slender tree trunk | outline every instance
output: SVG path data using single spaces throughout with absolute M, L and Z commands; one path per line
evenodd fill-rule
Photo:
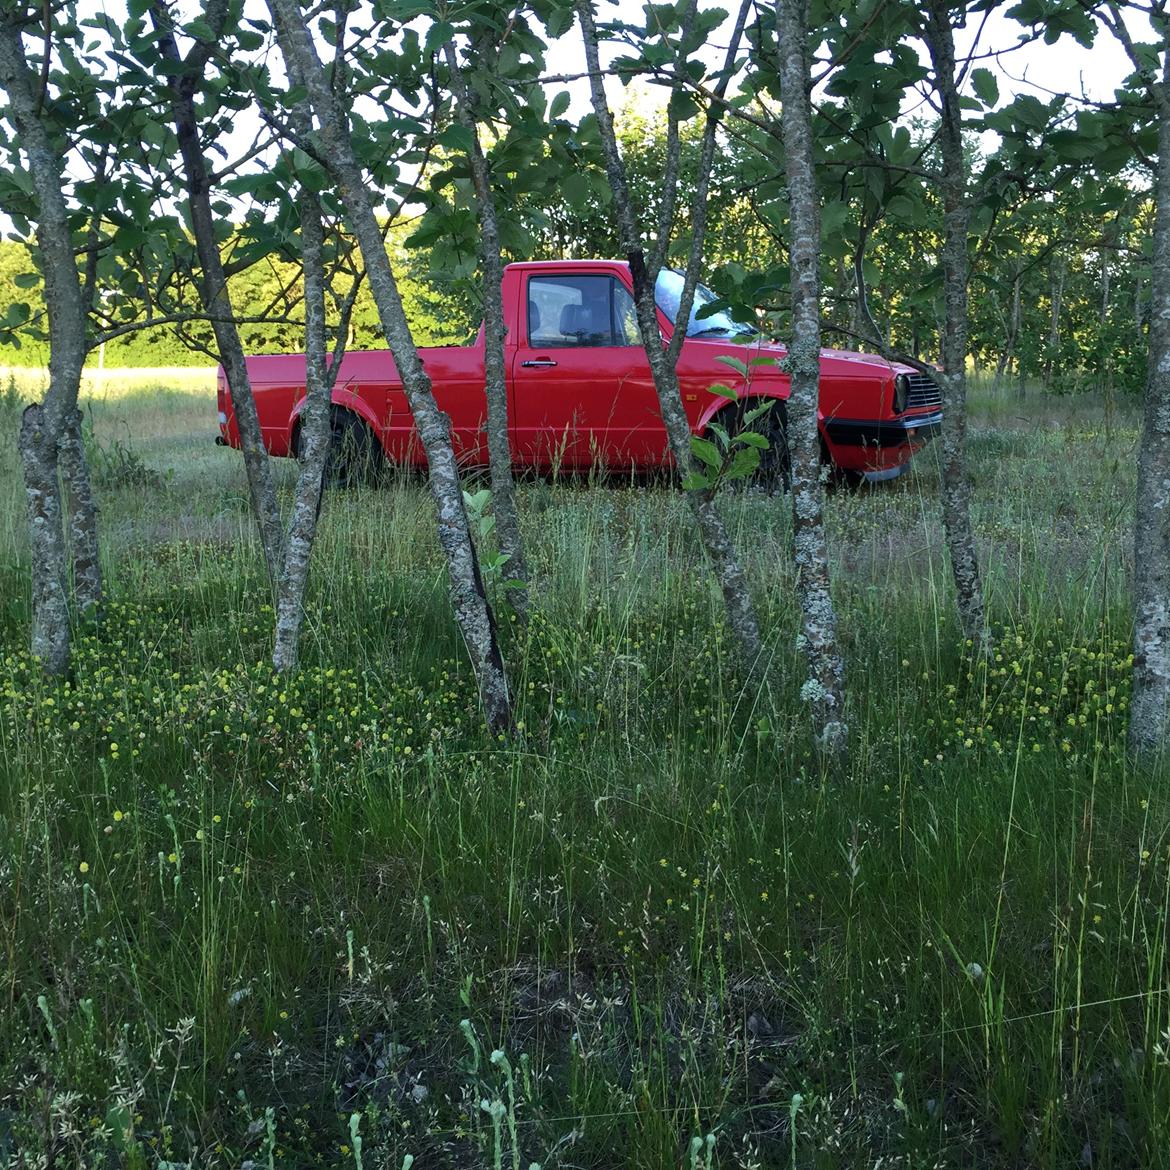
M 76 406 L 67 417 L 64 432 L 58 446 L 60 467 L 69 514 L 69 527 L 73 566 L 73 587 L 76 609 L 79 615 L 95 616 L 100 610 L 102 595 L 102 581 L 99 550 L 98 511 L 93 495 L 82 432 L 82 413 Z
M 856 258 L 851 271 L 844 257 L 839 262 L 838 286 L 844 290 L 851 278 L 855 287 L 855 291 L 850 318 L 849 329 L 852 336 L 848 348 L 860 350 L 864 348 L 867 331 L 867 320 L 862 301 L 866 294 L 865 283 L 857 279 Z
M 300 464 L 285 546 L 277 603 L 273 666 L 278 671 L 292 671 L 297 667 L 299 638 L 311 557 L 322 498 L 324 474 L 330 443 L 330 411 L 332 384 L 326 365 L 326 327 L 323 224 L 320 203 L 314 193 L 304 188 L 299 199 L 305 312 L 306 397 L 300 432 Z
M 967 199 L 968 173 L 962 138 L 962 115 L 956 79 L 956 58 L 947 0 L 929 0 L 925 10 L 924 34 L 929 49 L 942 108 L 939 142 L 942 160 L 941 190 L 944 212 L 943 270 L 945 314 L 942 331 L 942 372 L 939 376 L 944 400 L 942 490 L 942 508 L 945 532 L 955 584 L 960 622 L 964 637 L 978 650 L 987 649 L 987 634 L 980 568 L 971 518 L 971 486 L 966 464 L 966 377 L 969 264 L 968 254 L 969 210 Z
M 1154 83 L 1159 139 L 1152 252 L 1147 382 L 1137 481 L 1134 560 L 1135 572 L 1134 664 L 1128 745 L 1133 756 L 1148 763 L 1165 752 L 1170 726 L 1170 32 L 1163 28 L 1161 75 Z
M 4 91 L 28 164 L 37 210 L 37 243 L 49 330 L 49 387 L 42 404 L 28 407 L 22 419 L 20 450 L 28 507 L 32 581 L 31 649 L 48 674 L 62 674 L 68 667 L 70 655 L 67 552 L 62 525 L 62 505 L 59 478 L 59 449 L 70 417 L 76 406 L 85 354 L 86 317 L 64 195 L 64 162 L 41 117 L 38 80 L 29 69 L 18 22 L 21 12 L 0 17 L 0 88 Z M 84 449 L 79 464 L 84 467 Z
M 31 651 L 48 675 L 61 675 L 67 670 L 70 658 L 70 625 L 66 549 L 62 527 L 62 508 L 55 441 L 46 424 L 46 411 L 41 404 L 32 404 L 23 413 L 19 444 L 29 520 L 32 591 Z
M 623 250 L 630 264 L 639 329 L 657 393 L 661 417 L 677 467 L 684 478 L 694 467 L 690 426 L 681 399 L 675 364 L 684 338 L 693 298 L 705 224 L 706 185 L 709 180 L 710 162 L 701 166 L 698 181 L 703 195 L 697 192 L 693 216 L 691 261 L 669 354 L 664 351 L 654 296 L 654 272 L 648 270 L 603 83 L 599 60 L 598 41 L 591 0 L 577 0 L 590 79 L 591 95 Z M 758 624 L 746 578 L 712 494 L 704 488 L 686 492 L 705 549 L 722 592 L 731 628 L 740 646 L 748 671 L 754 671 L 760 662 L 762 647 Z
M 1102 250 L 1100 256 L 1102 269 L 1101 288 L 1101 303 L 1099 317 L 1099 323 L 1103 327 L 1107 324 L 1111 293 L 1111 267 L 1109 261 L 1110 253 L 1106 250 Z
M 523 545 L 509 437 L 505 347 L 504 309 L 502 292 L 503 268 L 495 199 L 492 187 L 490 167 L 479 142 L 477 121 L 469 91 L 459 65 L 453 41 L 445 46 L 458 120 L 471 136 L 468 154 L 479 219 L 483 260 L 483 286 L 488 453 L 493 507 L 500 550 L 507 558 L 505 573 L 514 584 L 507 592 L 509 602 L 519 621 L 526 622 L 529 602 L 528 572 Z
M 290 75 L 303 83 L 318 123 L 319 153 L 335 179 L 350 228 L 361 250 L 372 295 L 428 460 L 439 538 L 447 560 L 451 600 L 475 671 L 488 728 L 494 735 L 508 730 L 512 723 L 511 702 L 493 614 L 484 588 L 464 503 L 447 417 L 438 408 L 429 379 L 418 356 L 374 212 L 366 179 L 355 155 L 345 115 L 329 83 L 307 29 L 298 0 L 268 0 Z
M 170 107 L 184 170 L 191 223 L 201 270 L 200 294 L 204 310 L 209 314 L 220 357 L 224 367 L 239 434 L 253 511 L 258 525 L 270 586 L 274 594 L 278 591 L 283 557 L 283 531 L 276 493 L 218 245 L 208 169 L 201 145 L 194 98 L 204 84 L 204 72 L 214 46 L 210 41 L 196 41 L 185 59 L 180 55 L 175 39 L 172 20 L 163 0 L 150 0 L 150 10 L 162 56 L 168 63 L 167 71 L 159 77 L 168 87 Z M 227 0 L 208 0 L 203 15 L 214 31 L 222 29 L 228 14 Z
M 788 406 L 788 439 L 791 455 L 794 555 L 808 673 L 801 695 L 809 704 L 818 745 L 825 757 L 842 760 L 848 747 L 844 705 L 844 662 L 838 643 L 823 512 L 818 421 L 820 357 L 820 217 L 815 181 L 810 110 L 806 0 L 778 0 L 776 7 L 782 110 L 782 124 L 791 230 L 790 252 L 793 336 L 786 363 L 792 384 Z
M 1045 371 L 1045 388 L 1051 390 L 1056 370 L 1056 362 L 1060 344 L 1060 325 L 1066 269 L 1064 258 L 1054 253 L 1051 270 L 1051 290 L 1050 323 Z
M 1019 332 L 1021 312 L 1021 275 L 1016 273 L 1012 286 L 1010 312 L 1006 342 L 998 358 L 993 388 L 995 393 L 999 393 L 1004 379 L 1011 367 Z

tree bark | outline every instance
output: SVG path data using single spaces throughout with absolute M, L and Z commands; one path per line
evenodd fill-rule
M 447 560 L 451 601 L 475 671 L 488 728 L 494 735 L 507 731 L 512 725 L 511 701 L 494 618 L 486 596 L 467 517 L 447 418 L 438 408 L 429 379 L 418 356 L 374 212 L 366 179 L 354 152 L 347 119 L 331 87 L 306 26 L 298 0 L 268 0 L 290 75 L 302 80 L 318 123 L 319 154 L 335 180 L 349 226 L 361 250 L 373 298 L 428 460 L 430 484 L 436 511 L 439 540 Z
M 815 179 L 810 108 L 806 0 L 778 0 L 776 7 L 782 110 L 782 124 L 791 230 L 790 252 L 793 336 L 786 363 L 791 380 L 787 433 L 791 458 L 794 554 L 808 676 L 801 693 L 810 706 L 815 734 L 822 755 L 835 761 L 844 758 L 848 741 L 844 705 L 844 662 L 838 643 L 823 512 L 818 421 L 820 354 L 820 219 Z M 859 304 L 863 297 L 863 282 L 859 282 Z
M 493 508 L 500 550 L 507 558 L 504 572 L 514 584 L 507 591 L 509 603 L 518 620 L 526 623 L 529 605 L 528 570 L 523 546 L 509 438 L 505 348 L 504 309 L 502 291 L 503 269 L 498 222 L 489 164 L 479 143 L 477 122 L 466 82 L 460 69 L 453 41 L 445 46 L 458 121 L 470 134 L 468 154 L 480 225 L 483 262 L 483 286 L 488 453 Z
M 1045 369 L 1045 388 L 1050 391 L 1054 379 L 1056 363 L 1060 342 L 1060 326 L 1066 270 L 1065 260 L 1059 254 L 1052 257 L 1051 276 L 1051 285 L 1050 324 Z
M 101 611 L 102 591 L 97 507 L 94 500 L 82 432 L 82 412 L 76 407 L 67 415 L 64 432 L 58 446 L 60 469 L 65 488 L 65 496 L 68 506 L 70 539 L 73 568 L 73 592 L 77 614 L 84 616 L 95 616 Z
M 576 0 L 582 28 L 593 105 L 622 245 L 630 265 L 639 330 L 657 393 L 660 412 L 678 470 L 684 477 L 695 468 L 690 427 L 681 399 L 675 363 L 683 341 L 692 304 L 705 219 L 705 192 L 710 170 L 709 160 L 705 175 L 701 164 L 698 179 L 703 198 L 697 194 L 692 214 L 693 227 L 691 257 L 669 354 L 664 351 L 654 296 L 655 272 L 648 270 L 602 79 L 592 0 Z M 723 596 L 731 629 L 739 644 L 749 673 L 759 668 L 762 649 L 759 627 L 747 582 L 729 534 L 709 489 L 692 489 L 686 495 Z
M 1006 342 L 998 358 L 993 388 L 995 394 L 999 393 L 1004 379 L 1010 371 L 1018 338 L 1021 316 L 1021 294 L 1022 274 L 1017 272 L 1013 280 Z
M 1099 323 L 1103 327 L 1107 324 L 1109 312 L 1111 292 L 1111 277 L 1110 252 L 1102 248 L 1100 255 L 1102 269 L 1101 286 L 1101 303 L 1099 317 Z
M 32 596 L 31 633 L 31 652 L 48 675 L 61 675 L 67 670 L 70 658 L 70 616 L 66 581 L 67 569 L 66 550 L 62 527 L 62 509 L 57 463 L 57 447 L 47 423 L 47 413 L 43 405 L 33 403 L 23 413 L 19 443 L 29 520 Z
M 966 377 L 969 265 L 968 251 L 969 207 L 967 202 L 968 168 L 962 141 L 962 114 L 956 78 L 956 60 L 949 8 L 945 0 L 930 0 L 925 9 L 924 34 L 935 75 L 935 84 L 942 106 L 939 141 L 943 169 L 939 180 L 944 210 L 943 268 L 945 313 L 942 330 L 942 371 L 939 375 L 944 402 L 942 480 L 941 500 L 945 533 L 956 588 L 957 604 L 963 636 L 979 651 L 986 650 L 988 640 L 981 576 L 971 517 L 971 488 L 966 462 Z
M 1152 81 L 1158 120 L 1159 149 L 1155 184 L 1155 214 L 1152 249 L 1147 382 L 1138 470 L 1134 539 L 1134 660 L 1128 744 L 1133 757 L 1150 763 L 1165 752 L 1170 725 L 1170 29 L 1162 27 L 1161 75 Z
M 179 53 L 170 14 L 162 0 L 150 0 L 150 10 L 161 54 L 171 67 L 160 79 L 166 86 L 184 172 L 192 229 L 202 274 L 200 292 L 203 309 L 208 313 L 225 373 L 239 434 L 253 512 L 257 520 L 269 583 L 274 595 L 278 592 L 283 558 L 283 532 L 277 498 L 217 240 L 208 168 L 200 143 L 199 128 L 194 99 L 204 80 L 204 71 L 214 46 L 210 41 L 196 41 L 184 59 Z M 204 17 L 217 33 L 223 30 L 228 14 L 227 0 L 211 0 L 204 6 Z
M 31 649 L 48 674 L 61 674 L 68 668 L 70 653 L 67 553 L 62 526 L 61 494 L 58 476 L 60 446 L 70 414 L 76 409 L 86 345 L 86 317 L 65 202 L 65 165 L 41 115 L 38 80 L 28 66 L 18 21 L 20 13 L 7 13 L 0 24 L 0 88 L 7 94 L 11 115 L 27 158 L 37 209 L 37 239 L 49 332 L 49 387 L 42 404 L 28 407 L 22 419 L 20 450 L 28 507 L 32 581 Z M 79 460 L 84 468 L 83 448 Z
M 332 383 L 326 365 L 326 323 L 324 258 L 324 236 L 321 207 L 315 194 L 304 188 L 299 199 L 305 316 L 306 396 L 300 431 L 300 465 L 286 539 L 277 602 L 273 664 L 277 671 L 287 672 L 296 669 L 304 600 L 323 491 L 324 473 L 331 439 L 330 418 Z

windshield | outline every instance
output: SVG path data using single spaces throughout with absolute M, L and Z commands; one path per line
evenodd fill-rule
M 729 337 L 737 335 L 754 335 L 759 332 L 754 326 L 734 321 L 728 313 L 721 310 L 699 317 L 701 309 L 719 299 L 703 284 L 697 284 L 686 333 L 686 337 Z M 674 270 L 664 268 L 660 272 L 655 285 L 655 299 L 658 307 L 672 323 L 676 323 L 684 282 L 683 274 Z

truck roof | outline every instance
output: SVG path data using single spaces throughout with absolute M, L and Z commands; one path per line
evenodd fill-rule
M 504 269 L 535 268 L 549 268 L 562 267 L 567 265 L 580 266 L 616 266 L 628 269 L 628 262 L 624 260 L 608 259 L 589 259 L 585 260 L 569 259 L 560 259 L 558 260 L 536 260 L 513 262 L 506 265 Z

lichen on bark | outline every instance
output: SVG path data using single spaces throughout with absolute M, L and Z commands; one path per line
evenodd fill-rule
M 1139 74 L 1144 75 L 1157 114 L 1158 154 L 1154 191 L 1155 212 L 1152 249 L 1148 370 L 1138 464 L 1134 535 L 1134 657 L 1128 745 L 1132 757 L 1146 766 L 1165 757 L 1170 730 L 1170 22 L 1163 13 L 1157 28 L 1160 40 L 1157 69 L 1152 71 L 1126 36 L 1123 24 L 1113 32 L 1125 42 Z M 1115 20 L 1122 21 L 1115 6 L 1110 6 Z
M 306 395 L 300 430 L 300 464 L 285 544 L 277 597 L 273 663 L 277 671 L 289 671 L 296 668 L 305 594 L 322 498 L 324 475 L 331 435 L 329 416 L 332 384 L 327 369 L 324 258 L 324 237 L 321 206 L 315 193 L 302 189 L 299 200 L 305 309 Z
M 944 315 L 941 351 L 943 371 L 939 376 L 943 399 L 941 502 L 945 536 L 951 564 L 962 633 L 978 653 L 991 648 L 985 612 L 981 572 L 971 516 L 971 485 L 966 463 L 966 370 L 968 325 L 969 241 L 968 165 L 962 135 L 963 127 L 950 8 L 945 0 L 929 0 L 925 6 L 923 28 L 934 75 L 934 86 L 942 106 L 939 130 L 939 150 L 942 164 L 939 181 L 943 205 L 943 238 Z
M 49 387 L 42 403 L 28 407 L 22 418 L 19 445 L 28 509 L 31 573 L 31 649 L 48 674 L 62 674 L 69 666 L 71 641 L 67 546 L 64 535 L 60 480 L 62 443 L 66 446 L 65 470 L 74 489 L 75 543 L 80 548 L 81 596 L 87 608 L 100 600 L 96 518 L 80 434 L 67 436 L 66 431 L 77 424 L 75 414 L 86 347 L 86 315 L 65 196 L 65 161 L 50 130 L 39 95 L 40 84 L 29 68 L 22 39 L 23 16 L 19 11 L 0 16 L 0 89 L 7 95 L 11 117 L 25 155 L 36 209 L 36 249 L 43 282 L 49 337 Z
M 808 38 L 804 0 L 778 0 L 776 9 L 782 105 L 782 125 L 791 227 L 790 262 L 792 296 L 792 339 L 785 364 L 791 386 L 788 408 L 788 440 L 790 448 L 794 562 L 808 677 L 800 693 L 810 710 L 815 740 L 822 757 L 840 765 L 848 749 L 848 732 L 845 720 L 844 662 L 838 642 L 836 614 L 832 599 L 827 539 L 823 513 L 818 414 L 820 363 L 820 220 L 813 159 L 811 114 L 808 97 Z
M 510 605 L 520 623 L 527 620 L 529 602 L 528 569 L 522 537 L 509 438 L 503 293 L 503 265 L 498 221 L 489 162 L 480 144 L 471 87 L 465 81 L 453 41 L 444 46 L 452 85 L 457 119 L 469 135 L 468 157 L 479 220 L 483 270 L 486 419 L 492 504 L 500 550 L 507 558 L 504 571 L 513 584 L 507 594 Z M 488 46 L 475 46 L 476 52 L 483 52 Z

